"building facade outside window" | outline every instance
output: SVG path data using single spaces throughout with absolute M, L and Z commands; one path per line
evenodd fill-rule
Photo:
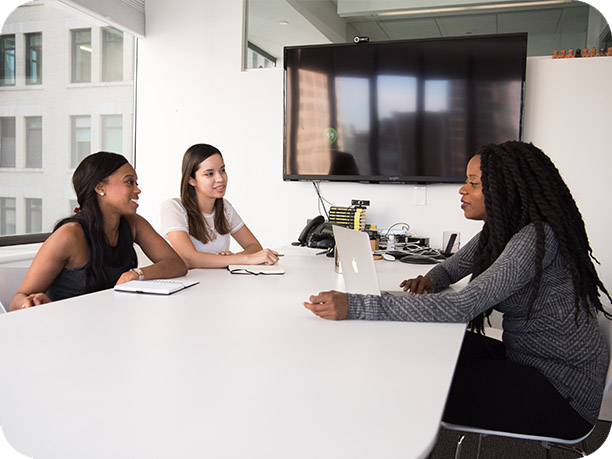
M 0 236 L 11 235 L 16 235 L 16 199 L 12 197 L 0 197 Z
M 25 198 L 26 220 L 26 226 L 25 230 L 27 234 L 34 234 L 43 232 L 42 223 L 42 199 L 38 198 Z
M 15 34 L 10 35 L 0 35 L 0 86 L 11 86 L 15 85 Z
M 26 131 L 26 168 L 43 168 L 42 159 L 42 116 L 33 116 L 31 117 L 25 117 Z
M 123 33 L 120 31 L 112 27 L 104 27 L 102 30 L 102 57 L 103 61 L 102 68 L 102 81 L 121 81 L 123 78 Z
M 15 117 L 0 117 L 0 167 L 5 168 L 16 168 L 16 132 Z
M 72 136 L 72 146 L 71 167 L 75 168 L 85 157 L 91 153 L 91 116 L 72 116 L 71 118 L 72 130 L 71 128 Z
M 26 56 L 26 84 L 36 85 L 37 84 L 42 84 L 42 33 L 38 32 L 39 33 L 31 33 L 25 34 Z
M 15 239 L 2 236 L 17 236 L 22 243 L 43 241 L 44 233 L 51 232 L 57 221 L 70 215 L 77 205 L 71 179 L 75 166 L 89 154 L 105 149 L 125 155 L 133 163 L 134 69 L 136 37 L 56 0 L 38 0 L 28 3 L 24 0 L 24 6 L 17 8 L 4 22 L 0 39 L 0 168 L 0 246 L 13 243 Z
M 122 115 L 104 115 L 101 117 L 102 125 L 102 150 L 122 154 L 123 150 L 122 144 L 123 140 L 123 136 Z
M 91 28 L 86 29 L 77 29 L 71 31 L 72 41 L 72 83 L 78 83 L 91 82 L 91 67 L 92 55 Z

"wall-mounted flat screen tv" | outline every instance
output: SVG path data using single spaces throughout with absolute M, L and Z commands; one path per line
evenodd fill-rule
M 465 180 L 465 165 L 481 145 L 521 139 L 522 114 L 527 42 L 527 34 L 506 34 L 501 35 L 381 42 L 286 47 L 284 51 L 285 91 L 285 130 L 283 180 L 316 180 L 385 183 L 458 183 Z

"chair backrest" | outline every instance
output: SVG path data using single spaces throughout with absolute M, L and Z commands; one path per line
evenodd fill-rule
M 14 267 L 2 266 L 0 269 L 0 313 L 7 311 L 10 303 L 14 295 L 24 278 L 29 268 L 27 267 Z

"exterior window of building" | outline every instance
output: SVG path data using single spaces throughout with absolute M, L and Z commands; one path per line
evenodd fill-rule
M 0 36 L 0 200 L 0 252 L 6 244 L 41 242 L 58 220 L 72 215 L 77 203 L 71 180 L 75 168 L 88 154 L 105 149 L 122 154 L 133 162 L 134 89 L 136 38 L 125 30 L 117 30 L 101 19 L 79 11 L 83 2 L 64 2 L 56 0 L 38 0 L 28 3 L 24 2 L 4 22 Z
M 276 67 L 276 58 L 255 45 L 249 41 L 247 48 L 247 68 L 269 68 Z
M 42 117 L 39 116 L 25 117 L 26 133 L 26 168 L 42 168 Z
M 120 31 L 112 27 L 106 27 L 102 29 L 102 81 L 121 81 L 123 78 L 123 33 Z
M 26 234 L 35 234 L 42 233 L 42 199 L 38 198 L 26 198 L 25 203 L 26 219 L 26 223 L 25 230 Z
M 9 168 L 16 168 L 16 140 L 15 121 L 15 117 L 0 117 L 0 167 Z
M 91 28 L 86 29 L 76 29 L 71 31 L 72 39 L 72 82 L 74 83 L 91 82 L 91 77 L 92 46 L 91 39 Z
M 15 85 L 15 34 L 9 35 L 0 35 L 0 86 L 11 86 Z
M 42 33 L 30 33 L 25 35 L 26 53 L 26 84 L 42 84 Z
M 13 197 L 0 197 L 0 235 L 12 235 L 16 234 L 16 199 Z
M 104 115 L 102 118 L 102 150 L 122 154 L 123 152 L 122 144 L 123 140 L 122 115 Z
M 72 138 L 72 150 L 71 167 L 75 168 L 85 157 L 91 153 L 91 116 L 71 116 L 72 132 L 71 136 Z

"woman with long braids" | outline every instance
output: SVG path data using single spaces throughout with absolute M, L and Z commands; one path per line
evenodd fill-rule
M 414 295 L 401 297 L 347 294 L 331 291 L 311 296 L 304 306 L 323 318 L 439 322 L 469 322 L 443 417 L 449 423 L 501 431 L 575 439 L 587 433 L 597 421 L 608 363 L 608 349 L 599 331 L 597 314 L 603 311 L 599 292 L 610 298 L 593 265 L 593 257 L 582 218 L 569 190 L 551 160 L 533 144 L 511 141 L 502 144 L 485 146 L 468 162 L 466 183 L 459 190 L 465 218 L 484 221 L 482 231 L 450 258 L 431 269 L 426 275 L 403 281 L 400 285 Z M 503 314 L 503 342 L 483 336 L 484 320 L 495 309 Z M 470 283 L 459 292 L 440 292 L 471 273 Z
M 140 192 L 135 170 L 122 155 L 106 152 L 100 152 L 87 156 L 74 171 L 72 180 L 80 208 L 75 215 L 57 222 L 53 232 L 40 248 L 10 305 L 11 310 L 21 309 L 109 288 L 128 281 L 140 279 L 170 278 L 186 274 L 186 267 L 178 255 L 144 218 L 136 214 Z M 133 245 L 135 241 L 154 264 L 141 269 L 137 267 L 137 258 Z

